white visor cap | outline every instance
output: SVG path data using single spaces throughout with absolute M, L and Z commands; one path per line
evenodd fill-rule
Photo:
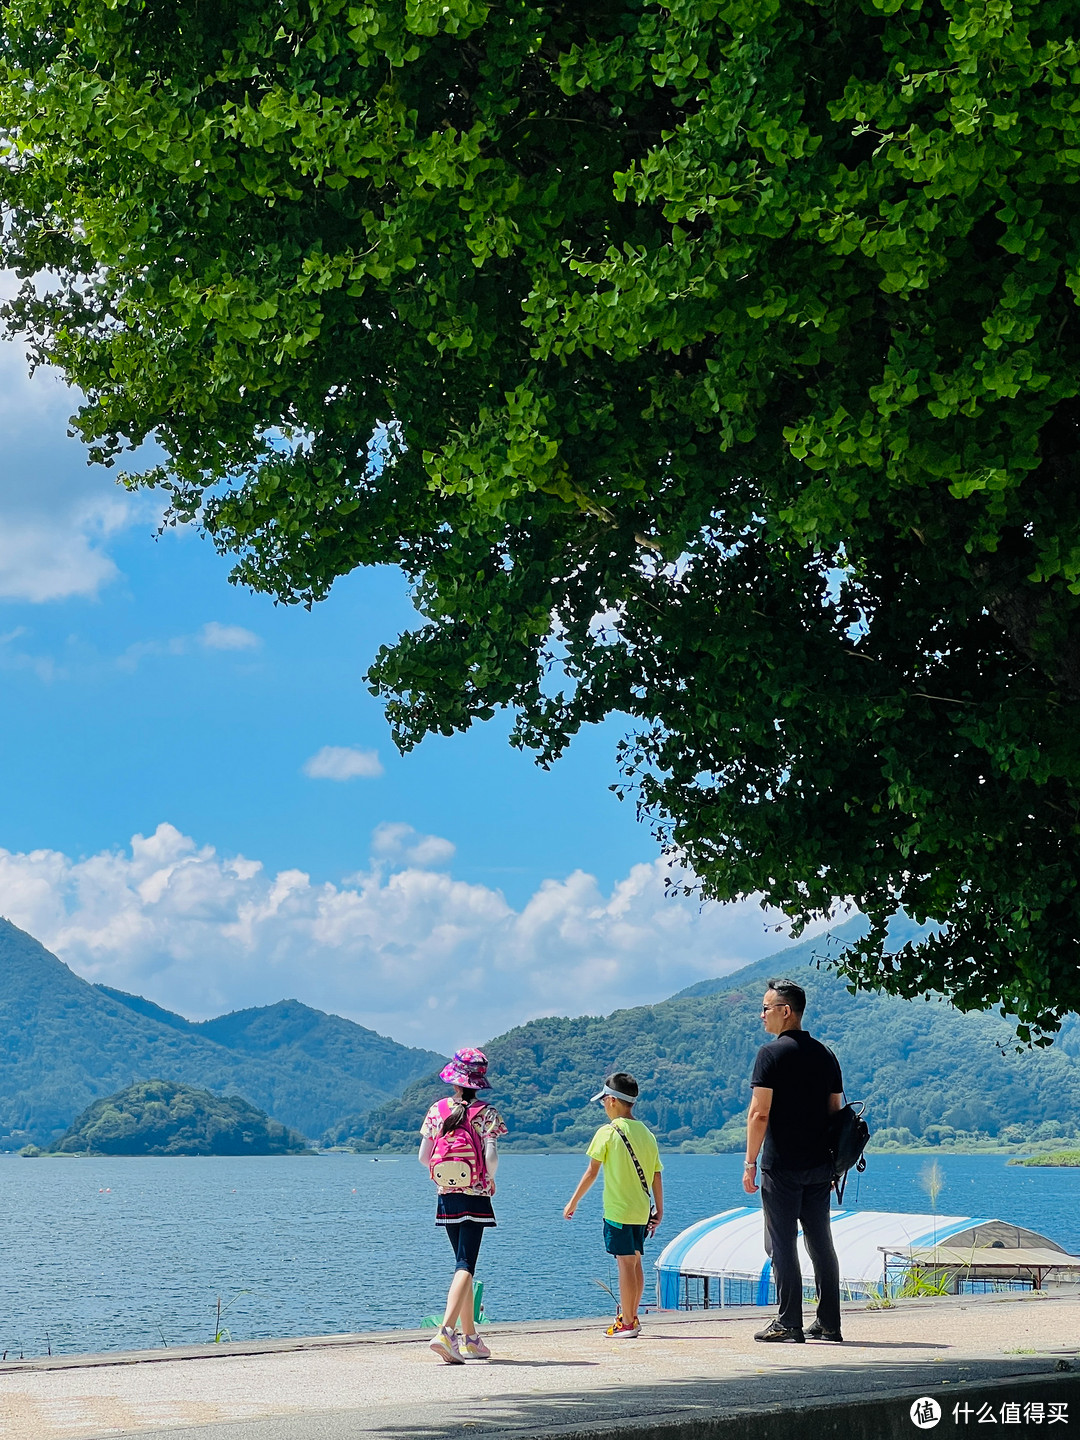
M 593 1102 L 602 1100 L 603 1097 L 609 1095 L 630 1104 L 635 1104 L 639 1097 L 635 1095 L 630 1095 L 619 1091 L 605 1084 L 603 1088 L 595 1095 L 591 1099 Z

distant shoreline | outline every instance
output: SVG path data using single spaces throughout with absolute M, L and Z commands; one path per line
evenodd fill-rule
M 207 1153 L 191 1152 L 155 1153 L 151 1152 L 133 1153 L 112 1153 L 96 1151 L 70 1152 L 57 1152 L 27 1147 L 23 1150 L 14 1152 L 0 1152 L 4 1155 L 14 1155 L 20 1158 L 77 1160 L 94 1159 L 138 1160 L 147 1159 L 235 1159 L 300 1158 L 312 1157 L 324 1153 L 313 1149 L 290 1152 L 267 1152 L 245 1151 L 236 1153 L 222 1152 Z
M 1060 1148 L 1060 1140 L 1051 1142 L 986 1144 L 961 1144 L 950 1146 L 906 1146 L 891 1144 L 875 1148 L 872 1141 L 865 1152 L 868 1157 L 895 1155 L 971 1155 L 1038 1156 L 1049 1151 L 1050 1144 Z M 583 1141 L 579 1144 L 559 1148 L 509 1144 L 500 1145 L 500 1153 L 543 1155 L 568 1154 L 583 1155 L 587 1141 Z M 664 1146 L 661 1142 L 661 1153 L 706 1156 L 743 1155 L 743 1146 L 736 1149 L 712 1150 Z M 386 1149 L 366 1151 L 335 1147 L 320 1152 L 321 1154 L 344 1153 L 377 1157 L 381 1155 L 391 1156 L 414 1155 L 415 1149 L 390 1150 Z
M 907 1146 L 891 1145 L 878 1149 L 869 1146 L 865 1153 L 870 1160 L 891 1156 L 999 1156 L 1009 1158 L 1011 1163 L 1047 1168 L 1067 1168 L 1080 1165 L 1080 1151 L 1070 1152 L 1078 1157 L 1073 1160 L 1058 1160 L 1053 1158 L 1062 1151 L 1041 1150 L 1029 1145 L 1008 1144 L 1004 1145 L 935 1146 Z M 310 1149 L 292 1154 L 260 1155 L 213 1155 L 201 1154 L 179 1155 L 122 1155 L 84 1152 L 73 1154 L 40 1152 L 35 1156 L 25 1157 L 22 1150 L 0 1150 L 0 1158 L 101 1159 L 181 1159 L 306 1158 L 331 1155 L 351 1155 L 358 1158 L 395 1160 L 416 1155 L 414 1149 L 365 1151 L 339 1147 L 330 1147 L 325 1149 Z M 583 1155 L 584 1144 L 557 1148 L 551 1147 L 503 1146 L 502 1154 L 543 1156 L 566 1155 Z M 662 1153 L 707 1157 L 725 1155 L 738 1156 L 743 1150 L 686 1150 L 661 1147 Z
M 943 1146 L 904 1146 L 891 1144 L 876 1149 L 871 1142 L 865 1153 L 870 1159 L 892 1155 L 923 1155 L 927 1156 L 970 1155 L 1033 1156 L 1037 1163 L 1044 1152 L 1037 1143 L 1025 1145 L 1015 1143 Z M 577 1145 L 562 1147 L 534 1147 L 521 1144 L 500 1145 L 500 1153 L 512 1155 L 582 1155 L 587 1141 Z M 341 1147 L 331 1147 L 318 1153 L 325 1154 L 351 1154 L 370 1158 L 411 1156 L 415 1154 L 415 1149 L 389 1150 L 385 1149 L 366 1151 Z M 661 1143 L 661 1153 L 696 1156 L 743 1155 L 743 1148 L 724 1150 L 701 1150 L 666 1147 Z M 1048 1143 L 1060 1148 L 1060 1141 Z

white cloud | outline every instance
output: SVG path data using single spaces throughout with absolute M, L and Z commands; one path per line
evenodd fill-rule
M 74 860 L 56 851 L 0 852 L 0 912 L 39 939 L 85 977 L 141 994 L 195 1018 L 293 996 L 408 1041 L 439 1048 L 482 1040 L 536 1015 L 596 1013 L 657 1000 L 701 978 L 712 978 L 782 947 L 784 938 L 765 929 L 780 918 L 751 902 L 701 907 L 689 900 L 664 895 L 665 862 L 638 865 L 607 894 L 583 871 L 542 884 L 521 909 L 511 907 L 499 890 L 458 880 L 433 866 L 449 860 L 451 843 L 398 826 L 381 826 L 374 836 L 372 866 L 338 885 L 314 882 L 299 869 L 269 874 L 257 860 L 223 856 L 163 823 L 151 836 L 134 836 L 129 849 Z
M 119 669 L 135 670 L 143 659 L 158 657 L 171 657 L 187 655 L 199 647 L 212 650 L 232 652 L 259 648 L 262 643 L 260 637 L 243 627 L 212 621 L 206 623 L 198 633 L 176 636 L 165 639 L 137 642 L 129 646 L 115 662 Z
M 31 375 L 31 366 L 24 342 L 1 340 L 0 345 L 0 418 L 8 429 L 29 430 L 40 426 L 43 421 L 65 421 L 79 403 L 79 392 L 69 387 L 57 370 L 43 365 Z M 19 281 L 9 272 L 0 272 L 0 300 L 12 299 L 19 287 Z
M 0 462 L 0 600 L 41 603 L 81 596 L 92 597 L 117 576 L 117 567 L 109 552 L 110 542 L 140 520 L 150 521 L 160 507 L 147 496 L 133 496 L 118 485 L 115 472 L 87 467 L 84 448 L 67 437 L 68 418 L 80 402 L 79 393 L 67 387 L 54 371 L 42 367 L 31 377 L 22 344 L 0 341 L 0 420 L 4 433 L 4 450 Z
M 377 778 L 385 772 L 376 752 L 349 747 L 325 746 L 303 764 L 303 773 L 311 778 L 338 781 L 346 781 L 357 778 Z
M 216 650 L 233 651 L 258 648 L 261 644 L 260 638 L 248 629 L 234 625 L 225 625 L 212 620 L 203 626 L 199 636 L 201 644 L 207 648 Z
M 189 636 L 180 636 L 164 640 L 142 641 L 131 644 L 115 661 L 117 668 L 126 671 L 134 671 L 144 659 L 166 656 L 179 656 L 189 652 Z
M 450 863 L 456 852 L 456 847 L 449 840 L 433 835 L 420 835 L 413 827 L 403 823 L 384 823 L 377 827 L 372 836 L 372 851 L 374 856 L 379 857 L 393 864 L 421 869 L 440 868 Z
M 131 523 L 129 508 L 119 498 L 98 497 L 81 505 L 72 505 L 58 515 L 38 514 L 12 516 L 0 498 L 0 599 L 29 601 L 36 604 L 76 596 L 92 597 L 119 573 L 103 544 Z

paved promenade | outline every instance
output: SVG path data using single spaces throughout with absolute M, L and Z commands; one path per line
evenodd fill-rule
M 767 1346 L 752 1341 L 765 1312 L 741 1309 L 646 1317 L 641 1338 L 614 1342 L 602 1336 L 603 1321 L 492 1325 L 484 1331 L 495 1358 L 458 1367 L 444 1366 L 425 1346 L 432 1332 L 407 1332 L 13 1362 L 0 1365 L 0 1435 L 6 1440 L 83 1440 L 120 1436 L 154 1440 L 403 1440 L 406 1436 L 437 1440 L 593 1436 L 702 1440 L 716 1436 L 750 1440 L 833 1435 L 852 1440 L 919 1433 L 909 1415 L 912 1398 L 930 1394 L 944 1406 L 937 1436 L 991 1423 L 1068 1438 L 1069 1428 L 1050 1429 L 1052 1414 L 1080 1428 L 1080 1298 L 1036 1294 L 902 1302 L 886 1310 L 847 1309 L 844 1345 Z M 978 1420 L 979 1406 L 992 1406 L 994 1421 Z

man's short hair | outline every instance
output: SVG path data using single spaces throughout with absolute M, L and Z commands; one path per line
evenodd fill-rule
M 636 1100 L 639 1094 L 639 1085 L 635 1078 L 627 1072 L 616 1072 L 605 1078 L 605 1085 L 611 1089 L 619 1092 Z
M 777 978 L 767 981 L 767 988 L 776 993 L 782 1003 L 790 1007 L 799 1017 L 804 1013 L 806 1006 L 806 994 L 803 988 L 793 981 L 785 978 Z

